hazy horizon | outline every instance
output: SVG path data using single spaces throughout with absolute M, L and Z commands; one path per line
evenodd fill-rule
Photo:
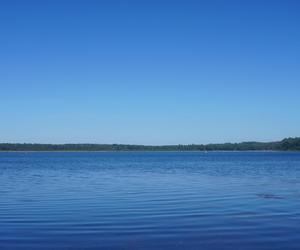
M 14 142 L 10 142 L 0 141 L 0 145 L 1 143 L 16 144 L 46 144 L 55 145 L 74 144 L 97 144 L 102 145 L 100 144 L 106 145 L 104 144 L 111 145 L 115 144 L 122 145 L 131 145 L 150 146 L 161 146 L 180 145 L 200 145 L 215 144 L 234 143 L 253 142 L 269 143 L 282 141 L 283 139 L 290 138 L 296 138 L 294 137 L 287 137 L 276 140 L 270 141 L 257 141 L 253 140 L 243 141 L 231 141 L 217 142 L 200 143 L 202 142 L 194 143 L 190 143 L 184 144 L 180 143 L 170 144 L 145 144 L 125 143 L 108 143 L 102 142 L 104 143 L 98 142 L 60 142 L 56 143 L 50 142 L 20 142 L 16 141 Z

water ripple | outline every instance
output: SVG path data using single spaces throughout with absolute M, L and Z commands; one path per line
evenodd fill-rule
M 300 153 L 223 153 L 171 152 L 160 153 L 143 152 L 111 153 L 0 153 L 0 249 L 214 249 L 252 249 L 300 249 L 300 190 Z

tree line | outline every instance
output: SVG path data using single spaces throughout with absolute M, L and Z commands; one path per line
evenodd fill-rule
M 300 137 L 295 138 L 287 138 L 280 141 L 272 142 L 249 142 L 233 143 L 211 144 L 201 144 L 179 145 L 169 145 L 157 146 L 139 145 L 113 144 L 46 144 L 24 143 L 0 143 L 0 151 L 248 151 L 252 150 L 285 151 L 300 151 Z

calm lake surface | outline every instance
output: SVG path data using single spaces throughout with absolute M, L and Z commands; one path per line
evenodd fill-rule
M 258 152 L 96 152 L 3 153 L 3 151 L 0 155 L 0 249 L 209 249 L 242 249 L 246 250 L 261 249 L 300 249 L 300 153 Z

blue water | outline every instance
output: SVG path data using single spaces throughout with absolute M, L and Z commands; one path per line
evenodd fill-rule
M 171 249 L 227 249 L 238 250 L 268 249 L 275 250 L 300 249 L 300 153 L 250 152 L 112 152 L 79 152 L 73 153 L 52 152 L 48 153 L 0 153 L 0 249 Z

